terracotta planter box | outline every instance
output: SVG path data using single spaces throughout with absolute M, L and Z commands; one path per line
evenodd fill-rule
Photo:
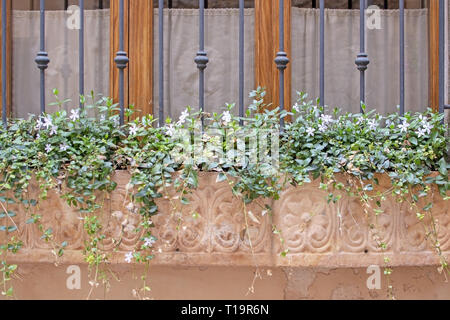
M 217 183 L 215 173 L 200 173 L 199 188 L 193 192 L 191 204 L 183 206 L 183 212 L 172 214 L 169 201 L 162 199 L 158 201 L 160 212 L 153 220 L 157 228 L 153 231 L 158 240 L 154 246 L 162 252 L 156 252 L 153 263 L 157 265 L 188 266 L 258 266 L 322 267 L 326 268 L 363 267 L 374 264 L 383 265 L 383 256 L 390 256 L 392 266 L 421 266 L 438 264 L 438 258 L 426 239 L 423 226 L 405 203 L 399 203 L 390 197 L 381 204 L 384 212 L 370 222 L 378 225 L 379 236 L 387 246 L 385 255 L 380 251 L 375 243 L 361 204 L 358 199 L 345 196 L 336 204 L 327 204 L 326 193 L 318 189 L 319 181 L 302 187 L 290 187 L 285 190 L 278 201 L 266 200 L 273 208 L 273 215 L 263 214 L 260 205 L 252 204 L 246 209 L 252 212 L 252 217 L 247 217 L 247 229 L 241 201 L 233 196 L 227 182 Z M 68 246 L 59 262 L 72 264 L 83 263 L 83 244 L 86 237 L 79 213 L 64 202 L 55 191 L 36 209 L 43 217 L 44 226 L 53 228 L 56 243 L 68 242 Z M 119 247 L 114 250 L 112 238 L 118 239 L 122 229 L 120 222 L 111 213 L 119 211 L 127 215 L 127 202 L 125 187 L 129 180 L 129 173 L 119 171 L 113 176 L 119 187 L 105 201 L 103 212 L 104 228 L 108 238 L 103 244 L 105 250 L 110 251 L 110 263 L 125 263 L 125 254 L 135 248 L 141 236 L 132 232 L 125 232 Z M 24 248 L 16 255 L 11 255 L 9 260 L 21 263 L 55 263 L 55 257 L 49 244 L 40 239 L 41 235 L 36 226 L 24 224 L 29 214 L 22 212 L 15 218 L 24 242 Z M 434 201 L 432 213 L 439 223 L 439 241 L 446 256 L 450 258 L 450 214 L 448 205 L 436 191 L 432 197 L 422 200 L 424 204 Z M 380 176 L 380 189 L 388 188 L 388 176 Z M 282 247 L 279 235 L 273 233 L 273 224 L 281 233 L 285 243 Z M 130 214 L 129 218 L 138 221 L 139 216 Z M 279 254 L 288 249 L 286 257 Z M 38 193 L 35 185 L 30 192 Z M 248 240 L 247 231 L 252 241 Z

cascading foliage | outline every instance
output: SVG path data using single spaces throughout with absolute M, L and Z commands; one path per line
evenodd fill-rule
M 5 235 L 0 247 L 2 277 L 0 283 L 2 295 L 14 297 L 11 281 L 18 265 L 8 264 L 8 257 L 19 251 L 23 244 L 14 220 L 17 215 L 26 215 L 26 222 L 37 224 L 44 240 L 51 243 L 56 258 L 63 255 L 67 242 L 55 243 L 53 230 L 45 227 L 35 209 L 39 206 L 45 207 L 45 199 L 49 191 L 57 189 L 68 204 L 79 209 L 88 238 L 84 246 L 85 259 L 93 273 L 91 284 L 93 289 L 101 282 L 106 283 L 109 253 L 101 247 L 104 239 L 101 210 L 105 195 L 117 188 L 112 176 L 116 170 L 128 170 L 132 175 L 126 187 L 129 201 L 127 205 L 128 214 L 140 216 L 140 223 L 124 222 L 124 217 L 118 214 L 115 218 L 120 219 L 125 230 L 142 233 L 141 244 L 123 257 L 125 262 L 140 262 L 148 266 L 156 253 L 153 245 L 158 240 L 151 231 L 154 226 L 152 218 L 158 211 L 156 199 L 170 197 L 172 211 L 179 212 L 190 200 L 190 190 L 198 187 L 198 171 L 218 172 L 218 181 L 228 181 L 234 195 L 247 204 L 256 201 L 270 214 L 271 208 L 261 202 L 265 198 L 278 199 L 280 193 L 288 184 L 301 185 L 320 179 L 320 188 L 328 191 L 328 202 L 338 202 L 343 192 L 358 197 L 366 206 L 367 213 L 380 214 L 381 202 L 388 194 L 374 191 L 377 183 L 376 173 L 387 174 L 391 179 L 392 187 L 388 192 L 416 209 L 418 219 L 424 221 L 433 204 L 420 209 L 417 204 L 437 185 L 443 198 L 448 199 L 449 188 L 447 153 L 447 126 L 442 123 L 443 116 L 428 110 L 422 113 L 382 116 L 374 110 L 362 114 L 342 113 L 339 109 L 329 110 L 318 106 L 317 102 L 307 100 L 307 95 L 302 93 L 290 112 L 268 109 L 264 102 L 265 92 L 261 88 L 249 94 L 253 101 L 243 119 L 234 116 L 234 105 L 226 105 L 223 113 L 201 114 L 188 107 L 177 120 L 167 119 L 165 127 L 157 127 L 152 116 L 137 117 L 123 126 L 119 125 L 118 107 L 108 98 L 91 96 L 91 106 L 82 98 L 86 106 L 83 110 L 74 109 L 67 113 L 63 108 L 70 101 L 58 99 L 58 91 L 54 89 L 56 112 L 24 119 L 10 119 L 7 130 L 0 128 L 0 231 Z M 279 160 L 276 169 L 263 161 L 250 161 L 261 156 L 260 149 L 253 150 L 245 147 L 250 141 L 242 138 L 242 132 L 280 132 L 280 118 L 290 118 L 279 137 Z M 33 180 L 39 183 L 40 197 L 32 198 L 28 190 Z M 446 259 L 441 255 L 436 233 L 433 244 L 441 259 L 442 268 L 448 271 Z M 143 275 L 144 284 L 140 291 L 143 297 L 150 290 Z M 180 143 L 186 152 L 194 157 L 179 157 Z M 390 275 L 389 259 L 385 258 L 386 273 Z M 134 117 L 134 110 L 128 109 L 125 116 Z M 168 196 L 170 187 L 176 191 L 177 196 Z M 273 226 L 273 231 L 282 237 L 282 231 Z M 205 118 L 205 128 L 200 126 Z M 184 135 L 180 142 L 180 130 Z

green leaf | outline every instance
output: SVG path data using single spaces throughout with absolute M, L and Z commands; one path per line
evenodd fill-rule
M 13 287 L 11 287 L 6 291 L 5 295 L 8 297 L 13 297 L 14 293 L 13 292 Z
M 442 176 L 446 176 L 448 175 L 447 164 L 445 159 L 444 157 L 440 159 L 438 163 L 439 167 L 439 172 Z
M 219 173 L 217 177 L 216 182 L 219 183 L 225 181 L 227 178 L 226 174 L 222 173 Z
M 416 137 L 410 137 L 409 141 L 415 146 L 419 145 L 418 144 L 418 141 Z

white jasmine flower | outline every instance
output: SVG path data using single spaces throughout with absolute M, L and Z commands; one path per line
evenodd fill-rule
M 183 125 L 185 123 L 186 119 L 189 115 L 189 113 L 187 109 L 185 109 L 182 113 L 179 118 L 179 121 L 177 123 L 178 126 Z
M 416 135 L 417 134 L 419 138 L 423 136 L 425 136 L 426 132 L 424 129 L 420 128 L 416 131 Z
M 323 123 L 319 125 L 319 131 L 323 133 L 324 132 L 326 132 L 328 128 L 326 124 Z
M 368 121 L 368 125 L 370 130 L 376 130 L 376 129 L 378 125 L 378 124 L 375 119 L 370 120 Z
M 50 153 L 53 148 L 52 147 L 50 144 L 47 144 L 45 148 L 45 151 L 48 153 Z
M 433 127 L 430 123 L 426 122 L 423 122 L 423 128 L 424 132 L 427 132 L 425 133 L 430 134 L 432 129 L 433 129 Z
M 152 247 L 155 242 L 157 242 L 151 237 L 147 237 L 149 238 L 145 238 L 144 241 L 144 246 L 148 247 Z
M 311 137 L 315 135 L 314 134 L 316 130 L 314 128 L 310 127 L 306 129 L 306 132 L 308 137 L 311 136 Z
M 40 138 L 40 134 L 39 133 L 36 135 L 36 139 L 39 139 Z
M 132 124 L 131 128 L 130 126 L 129 134 L 132 135 L 136 135 L 138 130 L 138 127 L 134 124 Z
M 69 146 L 64 143 L 65 144 L 61 144 L 60 147 L 60 151 L 66 151 L 67 150 Z
M 293 110 L 297 112 L 298 114 L 300 110 L 299 107 L 298 103 L 295 103 L 294 107 L 293 105 Z
M 70 119 L 73 121 L 75 121 L 79 119 L 80 118 L 79 114 L 79 110 L 77 109 L 73 109 L 72 108 L 71 113 Z
M 358 118 L 357 123 L 359 125 L 363 123 L 364 123 L 365 119 L 363 117 L 359 117 L 361 118 Z
M 421 123 L 423 124 L 427 123 L 427 118 L 422 115 L 418 115 L 420 116 L 418 117 Z
M 106 120 L 106 117 L 103 113 L 100 117 L 100 121 L 102 122 Z
M 48 115 L 44 118 L 44 121 L 43 126 L 47 129 L 48 129 L 53 126 L 51 117 L 52 116 Z
M 50 135 L 55 135 L 57 132 L 58 127 L 56 126 L 52 126 L 50 133 Z
M 169 124 L 166 129 L 166 134 L 171 137 L 175 134 L 175 128 L 173 124 Z
M 120 121 L 118 117 L 115 117 L 113 120 L 113 122 L 115 126 L 119 126 L 120 125 Z
M 401 129 L 401 132 L 407 132 L 410 125 L 407 121 L 404 121 L 403 124 L 399 125 L 398 128 Z
M 40 119 L 42 118 L 38 118 L 36 122 L 35 130 L 36 128 L 36 130 L 40 130 L 42 128 L 43 124 L 42 120 Z
M 330 115 L 326 115 L 322 114 L 321 117 L 322 123 L 326 124 L 334 122 L 333 121 L 333 120 L 331 116 Z
M 223 114 L 222 119 L 224 123 L 224 125 L 228 125 L 231 121 L 232 119 L 231 115 L 229 111 L 225 111 Z
M 127 263 L 131 263 L 131 262 L 133 258 L 133 253 L 131 252 L 127 253 L 125 256 L 125 260 Z

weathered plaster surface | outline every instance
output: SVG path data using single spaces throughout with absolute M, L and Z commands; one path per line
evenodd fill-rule
M 381 290 L 369 290 L 366 285 L 368 275 L 365 268 L 326 269 L 316 268 L 260 268 L 260 277 L 255 281 L 253 293 L 249 292 L 256 269 L 252 267 L 180 267 L 157 266 L 149 268 L 148 283 L 151 289 L 149 297 L 153 299 L 216 299 L 221 300 L 248 299 L 255 300 L 264 299 L 287 300 L 309 299 L 357 299 L 374 300 L 387 299 L 386 278 L 382 275 Z M 12 282 L 18 299 L 86 299 L 90 289 L 87 267 L 80 264 L 81 286 L 79 290 L 69 290 L 66 285 L 67 280 L 71 275 L 66 272 L 68 265 L 38 264 L 20 264 L 18 271 L 20 277 Z M 396 267 L 391 277 L 396 299 L 450 299 L 450 283 L 445 281 L 445 277 L 434 267 Z M 143 286 L 140 277 L 144 270 L 142 266 L 126 265 L 113 265 L 110 270 L 116 274 L 117 280 L 111 277 L 107 290 L 101 285 L 92 292 L 91 299 L 137 299 L 133 292 Z

